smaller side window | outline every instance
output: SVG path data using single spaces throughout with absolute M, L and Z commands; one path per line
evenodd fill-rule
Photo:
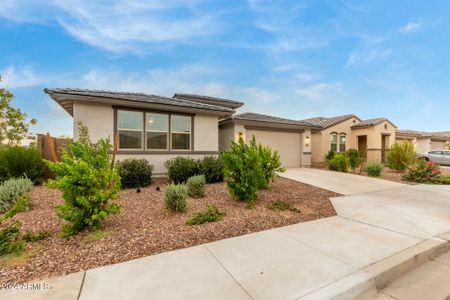
M 339 137 L 339 152 L 345 152 L 346 150 L 346 135 L 345 133 L 341 133 Z
M 337 152 L 337 138 L 338 134 L 336 133 L 331 133 L 330 136 L 330 150 L 335 151 L 333 152 Z

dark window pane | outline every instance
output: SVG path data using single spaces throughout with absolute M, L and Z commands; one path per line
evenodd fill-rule
M 173 133 L 172 136 L 172 149 L 177 150 L 189 150 L 190 148 L 190 134 L 177 133 Z
M 344 144 L 340 144 L 339 150 L 340 148 L 339 152 L 345 152 L 346 150 L 346 145 Z
M 331 150 L 335 152 L 337 152 L 337 144 L 335 143 L 331 143 Z
M 119 148 L 122 149 L 141 149 L 142 147 L 142 132 L 138 131 L 130 131 L 120 130 L 119 133 Z
M 147 132 L 147 148 L 150 149 L 167 149 L 167 133 L 153 132 Z

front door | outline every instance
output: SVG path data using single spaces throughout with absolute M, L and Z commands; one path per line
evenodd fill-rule
M 367 136 L 365 135 L 363 136 L 358 136 L 358 149 L 362 156 L 365 161 L 367 158 Z
M 386 135 L 382 135 L 381 138 L 381 160 L 383 164 L 385 161 L 387 141 L 388 136 Z

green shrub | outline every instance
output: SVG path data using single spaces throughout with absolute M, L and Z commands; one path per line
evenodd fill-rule
M 326 155 L 325 158 L 325 159 L 327 162 L 331 161 L 334 157 L 336 153 L 335 151 L 331 150 L 329 150 Z
M 193 176 L 201 174 L 200 165 L 199 161 L 191 158 L 185 157 L 177 157 L 166 161 L 165 165 L 167 169 L 169 178 L 176 184 L 185 183 L 187 179 Z
M 249 147 L 258 152 L 260 163 L 259 169 L 258 170 L 262 173 L 258 177 L 260 180 L 258 184 L 258 189 L 267 189 L 271 180 L 275 178 L 277 172 L 283 172 L 286 170 L 281 167 L 280 154 L 276 151 L 272 152 L 270 148 L 266 146 L 262 146 L 261 144 L 257 145 L 256 142 L 255 136 L 253 136 Z
M 87 130 L 82 124 L 79 124 L 80 136 L 79 141 L 71 142 L 62 153 L 61 162 L 56 162 L 45 161 L 51 170 L 56 175 L 56 179 L 47 181 L 47 185 L 58 189 L 62 192 L 62 196 L 64 200 L 63 204 L 55 206 L 59 217 L 68 222 L 62 225 L 62 237 L 73 235 L 85 228 L 93 229 L 97 229 L 101 227 L 101 221 L 109 215 L 118 213 L 120 209 L 119 205 L 110 201 L 111 200 L 117 198 L 120 187 L 120 178 L 116 168 L 111 168 L 111 159 L 109 153 L 111 147 L 109 141 L 102 139 L 95 143 L 90 142 Z
M 203 174 L 207 183 L 212 183 L 219 182 L 223 181 L 223 165 L 222 160 L 218 157 L 211 156 L 207 156 L 200 160 L 201 175 L 202 174 Z
M 335 171 L 344 172 L 348 172 L 349 162 L 349 160 L 347 156 L 343 153 L 336 153 L 332 159 L 328 162 L 329 169 Z
M 383 166 L 380 162 L 374 161 L 368 161 L 365 167 L 365 171 L 369 176 L 378 177 L 381 175 L 381 172 L 383 168 Z
M 191 197 L 197 198 L 204 197 L 205 193 L 205 187 L 206 183 L 204 175 L 196 175 L 191 177 L 187 180 L 186 185 L 188 193 Z
M 15 255 L 21 254 L 25 250 L 26 246 L 26 242 L 20 239 L 20 231 L 18 227 L 20 226 L 20 222 L 15 222 L 0 229 L 0 256 L 11 254 L 17 254 Z
M 41 183 L 42 181 L 45 170 L 45 164 L 42 159 L 41 154 L 35 147 L 9 146 L 4 145 L 0 147 L 0 182 L 13 178 L 17 178 L 26 177 L 35 183 Z
M 352 170 L 356 169 L 357 168 L 361 165 L 362 159 L 361 153 L 356 149 L 351 149 L 348 149 L 346 153 L 347 156 L 349 161 L 349 165 Z
M 402 178 L 408 181 L 423 183 L 440 183 L 440 178 L 441 172 L 439 166 L 432 161 L 419 160 L 414 164 L 407 167 L 407 172 L 401 176 Z
M 185 212 L 187 208 L 186 197 L 187 199 L 187 190 L 186 185 L 182 184 L 171 184 L 166 187 L 164 196 L 165 208 L 173 212 Z
M 446 173 L 448 174 L 441 174 L 440 179 L 441 183 L 444 184 L 450 184 L 450 173 Z
M 416 152 L 414 146 L 411 142 L 407 141 L 402 141 L 398 142 L 393 143 L 387 152 L 386 157 L 387 166 L 392 169 L 397 170 L 405 170 L 409 166 L 413 164 L 416 160 Z
M 17 179 L 10 179 L 3 182 L 0 186 L 0 213 L 6 213 L 10 208 L 14 206 L 19 199 L 25 194 L 31 191 L 33 186 L 32 181 L 26 178 L 21 178 Z
M 238 200 L 244 200 L 248 202 L 248 206 L 251 207 L 256 196 L 256 193 L 261 182 L 264 178 L 257 177 L 262 175 L 260 168 L 260 163 L 259 152 L 245 143 L 241 136 L 238 142 L 231 141 L 230 150 L 223 152 L 221 157 L 224 164 L 224 174 L 227 184 L 227 186 L 231 194 Z
M 24 240 L 27 242 L 33 242 L 45 239 L 51 235 L 52 234 L 48 231 L 46 230 L 42 230 L 35 233 L 31 231 L 27 231 L 23 236 L 23 240 Z
M 153 166 L 145 159 L 125 159 L 124 161 L 118 162 L 118 169 L 119 175 L 121 179 L 121 188 L 138 188 L 147 186 L 151 184 L 152 180 L 152 174 Z
M 267 209 L 268 208 L 272 210 L 278 210 L 283 211 L 288 210 L 292 212 L 300 213 L 300 210 L 296 208 L 291 206 L 290 204 L 286 202 L 281 200 L 276 200 L 278 201 L 273 201 L 267 205 Z
M 2 217 L 1 215 L 0 221 L 5 220 L 12 217 L 18 213 L 23 212 L 27 210 L 30 204 L 30 200 L 28 195 L 25 194 L 20 197 L 19 198 L 7 211 Z
M 206 223 L 219 221 L 226 214 L 224 213 L 219 211 L 217 207 L 212 205 L 213 206 L 208 206 L 208 207 L 207 211 L 194 213 L 186 222 L 187 225 L 198 225 Z

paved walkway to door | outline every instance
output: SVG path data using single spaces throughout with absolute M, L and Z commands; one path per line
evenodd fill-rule
M 215 242 L 147 257 L 55 278 L 45 280 L 53 289 L 42 291 L 0 291 L 0 299 L 63 299 L 68 300 L 87 299 L 260 299 L 327 299 L 339 296 L 343 299 L 350 299 L 375 286 L 375 277 L 380 268 L 376 266 L 401 255 L 401 261 L 416 261 L 421 254 L 432 249 L 448 247 L 448 240 L 437 236 L 450 230 L 450 186 L 404 185 L 375 179 L 340 173 L 306 169 L 293 169 L 288 171 L 283 176 L 348 195 L 331 199 L 338 215 L 333 217 L 293 225 L 222 240 Z
M 347 173 L 329 171 L 312 168 L 291 168 L 281 174 L 281 176 L 287 178 L 332 191 L 345 195 L 364 193 L 401 187 L 405 185 L 403 184 L 375 178 Z

